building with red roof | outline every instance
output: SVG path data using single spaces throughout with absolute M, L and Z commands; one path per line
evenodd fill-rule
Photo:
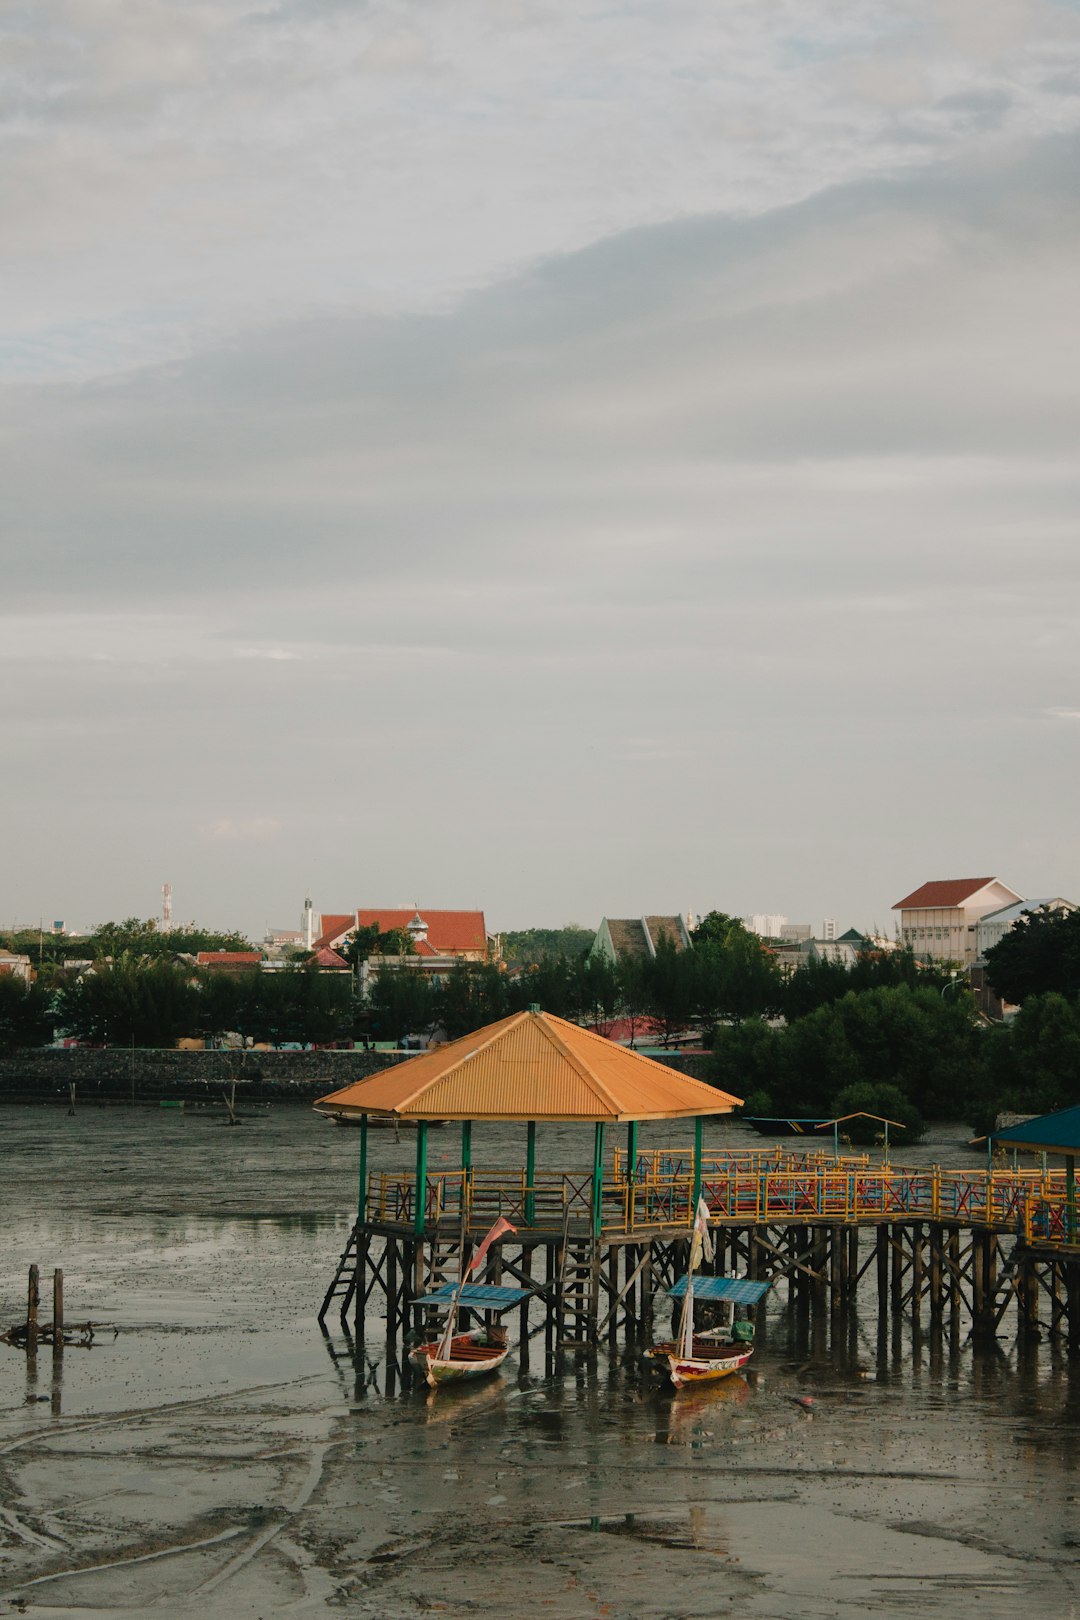
M 421 957 L 480 962 L 487 960 L 488 942 L 484 913 L 480 911 L 448 911 L 426 910 L 422 916 L 417 908 L 359 908 L 351 913 L 321 914 L 319 921 L 319 931 L 314 943 L 316 949 L 328 948 L 336 951 L 355 929 L 377 925 L 381 932 L 400 931 L 411 940 L 412 953 Z
M 263 957 L 261 951 L 236 951 L 219 950 L 215 951 L 199 951 L 196 959 L 197 967 L 236 972 L 250 972 L 261 968 Z
M 893 906 L 899 917 L 901 941 L 919 957 L 966 964 L 974 962 L 977 955 L 976 929 L 979 918 L 1022 899 L 996 877 L 929 880 Z

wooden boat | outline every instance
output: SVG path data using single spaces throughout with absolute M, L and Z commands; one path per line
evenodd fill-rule
M 788 1117 L 742 1116 L 741 1120 L 759 1134 L 772 1137 L 813 1136 L 819 1126 L 830 1123 L 828 1119 Z
M 649 1361 L 664 1368 L 676 1389 L 724 1378 L 743 1369 L 753 1354 L 753 1324 L 734 1321 L 734 1304 L 755 1304 L 768 1290 L 770 1283 L 723 1277 L 706 1277 L 695 1282 L 695 1273 L 703 1256 L 712 1259 L 712 1245 L 708 1227 L 709 1211 L 702 1199 L 696 1212 L 687 1273 L 669 1292 L 671 1297 L 683 1299 L 676 1338 L 653 1345 L 644 1353 Z M 702 1331 L 694 1330 L 695 1292 L 700 1299 L 724 1307 L 727 1320 L 721 1327 Z
M 694 1334 L 690 1341 L 668 1341 L 652 1347 L 647 1354 L 655 1361 L 666 1362 L 670 1379 L 675 1388 L 719 1379 L 740 1371 L 749 1361 L 753 1353 L 753 1345 L 738 1345 L 726 1338 L 726 1329 L 713 1332 Z
M 491 1285 L 469 1284 L 467 1279 L 472 1272 L 479 1269 L 491 1245 L 504 1235 L 516 1231 L 509 1221 L 499 1217 L 466 1264 L 464 1257 L 464 1226 L 461 1247 L 462 1263 L 457 1285 L 446 1284 L 417 1303 L 426 1304 L 447 1304 L 447 1322 L 439 1337 L 410 1351 L 409 1359 L 431 1388 L 478 1378 L 497 1370 L 508 1354 L 507 1330 L 490 1322 L 490 1316 L 519 1303 L 527 1297 L 528 1290 Z M 457 1335 L 454 1331 L 460 1310 L 483 1310 L 489 1319 L 487 1324 Z
M 496 1370 L 507 1357 L 509 1350 L 507 1330 L 499 1326 L 480 1327 L 451 1338 L 448 1344 L 441 1338 L 418 1347 L 410 1352 L 409 1360 L 432 1388 L 443 1384 L 478 1378 Z

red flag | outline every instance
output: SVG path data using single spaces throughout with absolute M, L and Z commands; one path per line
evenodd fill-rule
M 487 1234 L 474 1253 L 466 1269 L 467 1276 L 480 1266 L 491 1245 L 506 1233 L 515 1233 L 517 1229 L 513 1227 L 509 1221 L 504 1218 L 500 1217 Z

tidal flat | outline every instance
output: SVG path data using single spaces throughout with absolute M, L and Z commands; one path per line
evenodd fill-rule
M 369 1320 L 365 1345 L 320 1333 L 315 1315 L 354 1216 L 358 1133 L 331 1127 L 302 1107 L 270 1108 L 232 1129 L 210 1111 L 6 1106 L 0 1116 L 0 1324 L 23 1319 L 28 1265 L 65 1270 L 67 1324 L 99 1323 L 92 1348 L 69 1347 L 60 1363 L 0 1345 L 0 1613 L 125 1620 L 144 1615 L 222 1620 L 320 1616 L 605 1616 L 655 1620 L 742 1615 L 768 1620 L 879 1616 L 1080 1616 L 1080 1366 L 1045 1339 L 1021 1352 L 1010 1336 L 983 1348 L 879 1324 L 871 1277 L 841 1323 L 798 1315 L 781 1287 L 770 1297 L 750 1375 L 704 1390 L 664 1394 L 631 1351 L 578 1359 L 549 1372 L 535 1343 L 527 1371 L 514 1351 L 499 1377 L 460 1391 L 404 1392 L 389 1374 L 379 1322 Z M 587 1169 L 592 1134 L 554 1125 L 539 1131 L 542 1166 Z M 521 1164 L 525 1145 L 508 1126 L 477 1126 L 473 1157 L 493 1167 Z M 912 1160 L 975 1165 L 958 1129 L 939 1128 Z M 412 1139 L 381 1130 L 370 1141 L 374 1168 L 409 1168 Z M 760 1141 L 731 1121 L 707 1125 L 706 1149 Z M 678 1126 L 642 1127 L 643 1142 L 688 1146 L 690 1132 Z M 431 1168 L 455 1163 L 456 1132 L 432 1133 Z

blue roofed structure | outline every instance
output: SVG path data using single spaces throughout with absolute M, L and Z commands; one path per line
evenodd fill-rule
M 1020 1124 L 992 1133 L 991 1140 L 993 1144 L 1039 1152 L 1062 1154 L 1067 1156 L 1080 1155 L 1080 1104 L 1028 1120 Z

